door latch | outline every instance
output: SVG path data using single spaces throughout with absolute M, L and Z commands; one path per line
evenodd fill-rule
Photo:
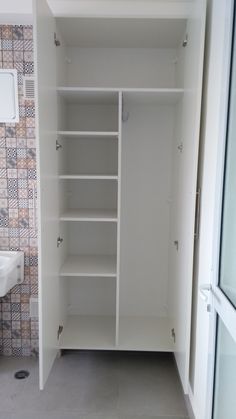
M 207 312 L 210 313 L 211 311 L 211 304 L 209 302 L 209 294 L 212 290 L 212 285 L 210 284 L 203 284 L 199 286 L 199 294 L 201 298 L 207 305 Z
M 208 302 L 209 294 L 209 293 L 212 289 L 212 288 L 211 284 L 203 284 L 199 286 L 199 291 L 200 297 L 201 297 L 203 301 Z

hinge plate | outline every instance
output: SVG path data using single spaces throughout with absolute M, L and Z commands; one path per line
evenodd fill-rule
M 183 41 L 182 46 L 185 48 L 188 44 L 188 34 L 187 32 Z
M 180 153 L 184 152 L 183 151 L 183 143 L 182 142 L 177 146 L 179 147 L 177 147 Z
M 175 344 L 176 341 L 176 337 L 175 330 L 173 327 L 171 330 L 171 335 Z
M 56 151 L 57 151 L 62 148 L 62 146 L 58 141 L 57 139 L 56 142 Z
M 54 43 L 56 47 L 60 46 L 61 44 L 58 38 L 57 37 L 56 32 L 54 32 Z
M 63 238 L 59 237 L 57 239 L 57 248 L 59 248 L 59 247 L 62 243 L 63 242 Z
M 61 325 L 59 325 L 57 333 L 57 338 L 59 341 L 60 335 L 61 335 L 63 330 L 63 326 Z

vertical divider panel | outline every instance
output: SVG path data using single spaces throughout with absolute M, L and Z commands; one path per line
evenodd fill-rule
M 119 344 L 119 309 L 120 304 L 119 300 L 120 284 L 120 227 L 121 221 L 120 223 L 121 213 L 121 162 L 122 140 L 122 93 L 120 90 L 118 98 L 118 181 L 117 186 L 118 190 L 117 209 L 117 265 L 116 288 L 116 346 L 120 345 Z

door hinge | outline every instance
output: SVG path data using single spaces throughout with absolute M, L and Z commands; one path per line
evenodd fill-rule
M 179 250 L 179 241 L 177 240 L 175 240 L 174 243 L 175 246 L 177 251 Z
M 57 333 L 57 338 L 59 341 L 60 335 L 61 335 L 63 330 L 63 326 L 61 325 L 59 325 Z
M 187 32 L 183 41 L 182 46 L 185 48 L 188 44 L 188 34 Z
M 177 147 L 180 153 L 184 152 L 183 151 L 183 143 L 181 142 Z
M 201 195 L 201 189 L 199 188 L 196 192 L 196 202 L 195 219 L 195 228 L 194 237 L 196 241 L 199 237 L 200 223 L 200 213 Z
M 54 43 L 56 47 L 60 46 L 61 44 L 58 38 L 57 37 L 56 32 L 54 32 Z
M 59 248 L 59 247 L 62 243 L 63 242 L 63 238 L 59 237 L 57 239 L 57 248 Z
M 56 151 L 57 151 L 62 148 L 62 146 L 58 141 L 57 139 L 56 142 Z
M 175 344 L 176 341 L 176 337 L 175 330 L 173 327 L 171 330 L 171 335 Z

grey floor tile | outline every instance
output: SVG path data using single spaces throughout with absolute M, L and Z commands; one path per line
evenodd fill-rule
M 130 415 L 119 415 L 118 419 L 188 419 L 188 417 L 184 416 L 150 416 Z
M 0 419 L 151 419 L 187 419 L 187 413 L 181 387 L 172 357 L 167 354 L 140 354 L 108 352 L 92 352 L 80 351 L 78 352 L 68 352 L 56 361 L 44 390 L 39 392 L 38 385 L 38 365 L 35 359 L 26 359 L 0 358 L 0 377 L 5 386 L 0 386 Z M 14 372 L 19 369 L 28 369 L 31 377 L 19 381 L 14 379 Z
M 167 356 L 159 357 L 153 354 L 145 358 L 137 354 L 135 358 L 125 360 L 125 368 L 120 367 L 119 384 L 119 390 L 118 409 L 120 414 L 156 417 L 161 416 L 188 416 L 178 377 L 175 368 L 173 358 Z

